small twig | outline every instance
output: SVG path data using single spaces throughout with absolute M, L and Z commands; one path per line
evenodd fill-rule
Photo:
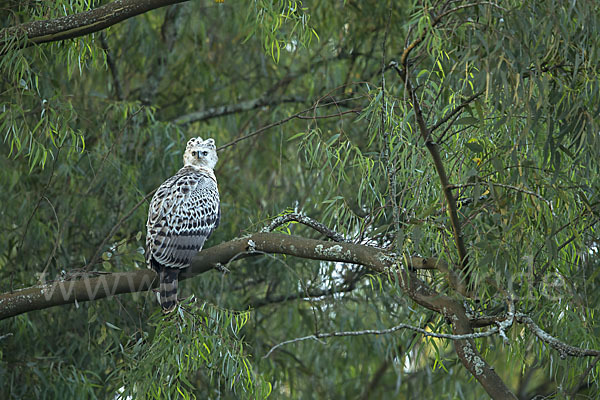
M 289 97 L 278 98 L 264 97 L 243 101 L 239 103 L 231 105 L 225 105 L 209 108 L 201 111 L 197 111 L 177 117 L 172 122 L 176 124 L 181 125 L 207 120 L 212 118 L 224 116 L 240 112 L 250 111 L 259 108 L 287 103 L 303 103 L 307 100 L 296 95 Z
M 490 5 L 495 7 L 503 11 L 507 12 L 508 10 L 493 2 L 487 1 L 481 1 L 483 2 L 472 3 L 461 5 L 444 12 L 436 17 L 436 23 L 438 22 L 444 17 L 449 14 L 466 8 L 478 6 L 483 5 Z
M 446 145 L 445 144 L 447 139 L 446 136 L 449 130 L 454 126 L 454 122 L 457 120 L 460 115 L 456 115 L 450 124 L 447 125 L 443 132 L 439 135 L 437 139 L 440 146 Z M 472 127 L 471 125 L 468 125 L 464 127 L 453 132 L 454 135 L 457 135 L 462 132 Z
M 182 27 L 181 20 L 185 12 L 182 11 L 184 6 L 176 5 L 170 5 L 166 10 L 161 28 L 161 36 L 163 47 L 158 53 L 153 65 L 148 68 L 149 72 L 145 79 L 144 84 L 141 89 L 139 97 L 143 105 L 149 105 L 153 103 L 158 93 L 158 89 L 164 78 L 170 58 L 173 53 L 174 46 L 177 42 Z
M 49 267 L 51 262 L 55 255 L 60 242 L 61 232 L 61 227 L 59 219 L 55 209 L 53 205 L 49 199 L 45 195 L 44 198 L 50 206 L 54 214 L 57 225 L 57 236 L 51 253 L 47 260 L 46 264 L 41 274 L 40 273 L 40 278 L 39 282 L 41 285 L 44 281 L 46 273 Z
M 309 291 L 299 292 L 292 294 L 279 295 L 275 297 L 267 295 L 263 298 L 248 303 L 246 308 L 255 309 L 265 306 L 275 304 L 301 299 L 310 301 L 324 298 L 330 296 L 350 292 L 356 289 L 356 285 L 360 279 L 364 277 L 367 273 L 359 273 L 356 277 L 341 287 L 332 287 L 325 289 L 316 289 Z
M 431 24 L 431 28 L 433 28 L 441 22 L 443 18 L 450 14 L 466 8 L 473 7 L 481 5 L 490 5 L 498 8 L 504 11 L 508 11 L 507 10 L 495 3 L 487 1 L 481 1 L 483 2 L 464 4 L 443 12 L 434 18 Z M 423 42 L 429 30 L 428 29 L 424 29 L 420 36 L 412 42 L 406 46 L 400 58 L 400 65 L 406 67 L 408 63 L 408 57 L 411 51 L 415 48 L 422 42 Z M 411 25 L 411 27 L 415 25 Z M 410 28 L 409 31 L 410 34 Z
M 325 115 L 321 116 L 303 116 L 301 115 L 297 116 L 298 119 L 303 120 L 310 120 L 325 119 L 342 116 L 344 115 L 353 113 L 356 114 L 360 113 L 361 110 L 362 112 L 362 108 L 355 108 L 357 109 L 353 109 L 344 111 L 339 111 L 338 113 Z
M 224 275 L 231 272 L 230 271 L 230 270 L 222 264 L 218 263 L 215 265 L 215 269 L 220 272 Z
M 507 298 L 508 309 L 507 318 L 502 321 L 496 321 L 497 327 L 498 325 L 500 337 L 504 340 L 505 345 L 509 345 L 509 340 L 507 336 L 505 331 L 512 326 L 515 318 L 515 311 L 514 300 L 510 294 Z
M 96 263 L 100 256 L 102 252 L 107 241 L 112 238 L 121 225 L 145 202 L 155 193 L 157 188 L 149 193 L 141 200 L 125 215 L 116 223 L 97 248 L 95 253 L 83 270 L 87 270 Z
M 277 257 L 272 254 L 262 251 L 256 250 L 256 243 L 250 239 L 247 243 L 248 245 L 247 249 L 248 251 L 247 253 L 255 255 L 259 254 L 263 255 L 283 264 L 291 273 L 295 275 L 303 291 L 304 291 L 305 297 L 311 305 L 310 309 L 312 312 L 314 323 L 315 332 L 319 330 L 318 326 L 317 305 L 313 302 L 308 290 L 308 288 L 297 272 L 287 264 L 287 262 Z M 239 256 L 237 255 L 228 263 L 228 266 L 233 260 Z
M 581 376 L 577 384 L 578 385 L 575 385 L 571 391 L 571 396 L 575 396 L 578 391 L 583 387 L 584 387 L 584 382 L 587 377 L 591 371 L 595 368 L 596 364 L 600 361 L 600 356 L 597 356 L 590 364 L 586 370 Z
M 107 64 L 110 70 L 112 75 L 115 88 L 115 93 L 117 100 L 122 101 L 123 99 L 122 87 L 119 79 L 118 72 L 114 58 L 108 44 L 105 31 L 100 32 L 100 39 L 101 47 L 105 53 L 106 57 Z
M 434 132 L 438 128 L 459 113 L 462 109 L 475 100 L 486 91 L 482 90 L 474 94 L 468 98 L 462 103 L 444 117 L 430 128 L 430 132 Z
M 50 170 L 50 175 L 46 184 L 42 190 L 42 193 L 37 202 L 32 212 L 27 221 L 18 247 L 19 251 L 22 250 L 27 233 L 30 224 L 32 220 L 39 208 L 42 202 L 46 196 L 46 193 L 50 186 L 54 177 L 56 166 L 60 153 L 62 147 L 58 147 L 58 150 L 53 160 L 52 167 L 51 172 Z
M 397 355 L 390 354 L 389 356 L 385 358 L 380 366 L 373 375 L 362 394 L 359 400 L 367 400 L 373 398 L 372 394 L 377 387 L 379 387 L 379 383 L 386 371 L 394 362 L 394 360 L 402 354 L 407 354 L 416 342 L 418 335 L 415 331 L 409 341 L 401 342 L 396 348 Z M 427 325 L 433 321 L 434 315 L 431 313 L 423 325 Z M 407 346 L 403 344 L 407 342 Z
M 114 149 L 119 145 L 122 138 L 126 129 L 133 120 L 146 106 L 142 106 L 132 113 L 128 115 L 127 119 L 124 122 L 123 126 L 118 133 L 116 140 L 113 140 L 111 146 L 101 159 L 100 165 L 94 174 L 91 180 L 85 193 L 81 197 L 80 195 L 79 201 L 74 209 L 77 209 L 81 203 L 85 199 L 86 199 L 93 189 L 97 179 L 100 174 L 103 170 L 106 164 L 107 159 Z M 68 219 L 72 220 L 75 216 L 75 214 L 71 214 Z
M 547 270 L 551 263 L 552 259 L 549 259 L 541 268 L 539 272 L 534 274 L 534 286 L 537 286 L 545 274 Z M 557 253 L 559 252 L 577 238 L 577 234 L 573 234 L 573 235 L 559 246 L 557 248 Z M 596 224 L 600 219 L 593 219 L 590 223 L 581 230 L 581 232 L 585 231 Z M 535 259 L 539 253 L 545 246 L 545 245 L 539 249 L 534 258 Z M 576 221 L 570 221 L 565 225 L 572 224 Z M 558 232 L 558 231 L 553 234 L 554 237 Z M 575 220 L 579 219 L 579 215 Z M 560 228 L 559 231 L 563 229 L 564 228 Z
M 498 183 L 490 182 L 478 182 L 476 183 L 472 183 L 458 184 L 450 185 L 450 189 L 457 189 L 471 186 L 475 186 L 479 184 L 483 184 L 500 187 L 513 190 L 524 193 L 537 198 L 546 203 L 553 214 L 553 208 L 552 203 L 544 198 L 540 195 L 534 192 L 518 187 L 510 185 Z
M 414 326 L 402 323 L 388 329 L 378 330 L 370 330 L 350 331 L 323 333 L 319 333 L 303 337 L 293 339 L 282 342 L 272 347 L 263 358 L 268 358 L 273 351 L 282 346 L 293 343 L 311 339 L 324 343 L 320 339 L 335 337 L 337 337 L 371 335 L 376 335 L 389 334 L 404 329 L 408 329 L 423 334 L 424 336 L 433 337 L 441 339 L 458 340 L 474 339 L 491 336 L 498 333 L 499 328 L 495 327 L 485 332 L 466 334 L 461 334 L 457 335 L 453 334 L 447 334 L 431 332 L 419 327 Z
M 321 233 L 325 236 L 337 242 L 348 242 L 341 234 L 329 228 L 320 222 L 300 213 L 291 213 L 289 214 L 282 215 L 273 219 L 270 224 L 261 230 L 263 232 L 270 232 L 282 225 L 292 221 L 296 221 L 312 228 Z
M 308 108 L 281 120 L 277 121 L 262 127 L 255 131 L 243 136 L 236 139 L 216 149 L 220 151 L 226 148 L 234 145 L 242 141 L 250 138 L 264 132 L 269 129 L 286 123 L 293 119 L 323 119 L 327 118 L 338 117 L 350 113 L 356 113 L 361 112 L 362 108 L 358 109 L 354 109 L 329 115 L 323 116 L 314 116 L 308 117 L 301 115 L 315 109 L 314 105 L 313 107 Z
M 386 63 L 386 47 L 387 39 L 392 12 L 390 7 L 382 44 L 381 90 L 382 94 L 381 101 L 381 107 L 380 120 L 381 118 L 380 134 L 383 140 L 383 146 L 382 157 L 383 167 L 387 174 L 388 185 L 390 193 L 389 197 L 392 207 L 392 213 L 394 225 L 394 229 L 397 233 L 401 231 L 400 226 L 400 210 L 398 204 L 397 194 L 396 169 L 396 155 L 390 151 L 392 140 L 390 130 L 386 128 L 386 112 L 387 106 L 385 94 L 386 91 L 385 72 L 387 68 Z M 394 241 L 395 245 L 395 251 L 399 252 L 401 250 L 400 235 L 396 234 Z M 393 113 L 393 109 L 390 111 Z

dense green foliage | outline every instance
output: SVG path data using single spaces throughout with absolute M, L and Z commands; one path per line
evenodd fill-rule
M 148 194 L 181 166 L 182 149 L 190 136 L 214 137 L 218 146 L 249 136 L 219 152 L 217 169 L 223 217 L 207 247 L 261 229 L 272 217 L 297 209 L 357 242 L 386 248 L 399 254 L 441 257 L 454 267 L 460 264 L 440 180 L 418 124 L 407 86 L 388 62 L 400 62 L 405 46 L 422 37 L 408 57 L 408 75 L 458 201 L 458 214 L 478 302 L 464 299 L 477 313 L 503 313 L 503 290 L 512 293 L 517 310 L 531 316 L 546 332 L 576 347 L 600 349 L 599 303 L 600 116 L 600 8 L 595 1 L 484 2 L 400 1 L 299 2 L 206 0 L 159 9 L 122 22 L 101 33 L 22 49 L 11 47 L 0 58 L 0 292 L 6 292 L 87 269 L 111 272 L 145 268 L 143 254 Z M 402 322 L 448 333 L 445 317 L 413 302 L 393 283 L 363 267 L 273 255 L 243 260 L 229 274 L 213 271 L 181 283 L 180 294 L 202 300 L 185 304 L 176 315 L 163 317 L 151 292 L 31 312 L 0 322 L 0 398 L 113 398 L 117 392 L 151 397 L 244 398 L 392 398 L 479 398 L 486 394 L 460 362 L 450 341 L 425 338 L 411 331 L 293 343 L 262 358 L 276 343 L 317 332 L 383 329 Z M 517 323 L 508 333 L 508 345 L 498 336 L 476 340 L 480 351 L 508 386 L 523 398 L 539 395 L 599 397 L 600 368 L 591 358 L 563 358 Z M 9 2 L 0 9 L 1 27 L 78 12 L 107 2 Z M 439 292 L 460 298 L 441 276 L 429 271 L 419 275 Z M 307 237 L 321 237 L 319 233 L 296 223 L 279 230 Z

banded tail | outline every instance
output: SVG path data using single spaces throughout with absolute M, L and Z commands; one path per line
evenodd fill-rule
M 162 267 L 159 272 L 159 277 L 160 283 L 159 287 L 160 299 L 160 303 L 163 313 L 167 314 L 171 312 L 176 308 L 177 302 L 178 277 L 180 270 L 179 268 L 166 268 Z

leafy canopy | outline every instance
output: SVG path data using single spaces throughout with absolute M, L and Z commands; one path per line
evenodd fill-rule
M 546 332 L 572 345 L 598 349 L 598 240 L 600 138 L 598 134 L 600 9 L 595 1 L 479 2 L 400 1 L 291 2 L 259 0 L 248 5 L 229 0 L 186 3 L 149 12 L 96 33 L 69 40 L 19 49 L 17 39 L 5 38 L 0 64 L 0 130 L 2 137 L 0 164 L 0 283 L 3 293 L 84 269 L 111 272 L 145 268 L 143 255 L 146 203 L 143 199 L 180 167 L 184 144 L 190 136 L 214 137 L 219 146 L 249 136 L 220 152 L 217 170 L 224 218 L 206 247 L 261 229 L 271 218 L 298 209 L 355 242 L 383 247 L 400 256 L 440 257 L 456 272 L 461 268 L 455 232 L 429 146 L 435 142 L 453 194 L 475 297 L 466 300 L 436 271 L 419 272 L 419 277 L 440 293 L 464 300 L 474 314 L 500 316 L 506 312 L 506 294 Z M 0 386 L 6 398 L 100 398 L 126 396 L 205 398 L 355 398 L 404 397 L 473 398 L 486 395 L 458 359 L 451 342 L 402 331 L 394 334 L 306 341 L 284 346 L 263 360 L 272 345 L 312 333 L 387 328 L 403 322 L 448 334 L 451 330 L 443 315 L 413 302 L 397 284 L 362 267 L 281 256 L 246 259 L 230 274 L 212 272 L 182 283 L 182 295 L 203 299 L 185 305 L 178 314 L 163 319 L 150 292 L 27 313 L 0 323 Z M 525 395 L 598 395 L 598 365 L 588 358 L 562 358 L 523 325 L 515 324 L 507 333 L 508 345 L 498 335 L 476 341 L 479 351 L 511 389 Z M 0 11 L 2 27 L 89 10 L 106 2 L 11 2 Z M 317 238 L 319 233 L 291 222 L 279 231 Z M 421 108 L 428 136 L 419 125 L 416 104 Z M 413 100 L 405 78 L 416 92 Z

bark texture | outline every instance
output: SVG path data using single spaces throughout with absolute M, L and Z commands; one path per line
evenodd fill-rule
M 116 0 L 110 3 L 88 11 L 53 19 L 33 21 L 0 30 L 0 55 L 6 54 L 11 47 L 23 48 L 38 44 L 74 38 L 97 32 L 122 21 L 157 8 L 187 1 L 188 0 Z
M 265 254 L 283 254 L 304 258 L 364 265 L 375 273 L 379 273 L 398 283 L 406 295 L 419 304 L 444 315 L 451 324 L 455 334 L 473 333 L 473 329 L 462 305 L 458 300 L 439 293 L 431 288 L 412 271 L 416 269 L 439 269 L 451 281 L 447 266 L 434 258 L 397 258 L 381 249 L 352 243 L 318 240 L 276 233 L 265 232 L 253 234 L 226 242 L 199 252 L 188 269 L 181 272 L 180 279 L 192 277 L 223 266 L 240 259 Z M 139 270 L 131 272 L 113 273 L 91 272 L 0 295 L 0 320 L 27 312 L 64 304 L 95 300 L 119 294 L 144 291 L 158 286 L 157 274 L 151 270 Z M 456 340 L 455 345 L 456 351 L 463 364 L 481 384 L 492 398 L 499 399 L 516 398 L 478 351 L 473 340 Z

